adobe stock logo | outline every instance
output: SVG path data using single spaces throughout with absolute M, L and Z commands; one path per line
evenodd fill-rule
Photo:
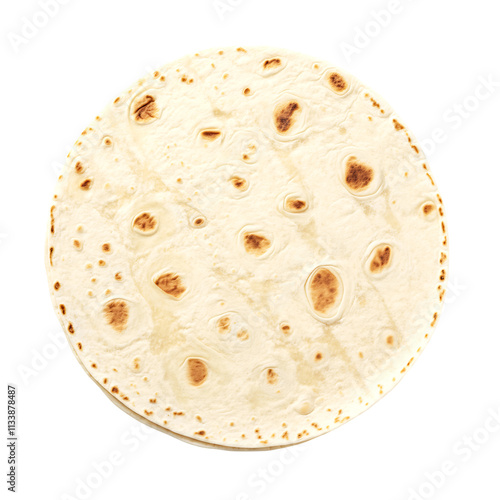
M 247 488 L 237 493 L 234 500 L 252 500 L 263 494 L 267 490 L 272 487 L 275 482 L 281 480 L 280 477 L 289 472 L 292 467 L 301 456 L 304 450 L 295 446 L 285 448 L 272 454 L 274 458 L 268 461 L 254 472 L 247 477 Z
M 423 139 L 419 141 L 427 157 L 430 157 L 435 151 L 441 145 L 449 139 L 453 132 L 461 128 L 463 124 L 473 117 L 474 113 L 484 106 L 484 102 L 490 99 L 497 94 L 500 87 L 500 81 L 490 74 L 486 77 L 482 76 L 478 76 L 478 81 L 473 91 L 448 108 L 442 113 L 440 126 L 436 127 Z
M 66 5 L 71 0 L 39 0 L 38 4 L 39 9 L 30 16 L 30 18 L 24 17 L 21 18 L 21 27 L 18 33 L 10 32 L 7 36 L 14 53 L 18 53 L 21 47 L 29 43 L 49 22 L 53 18 L 57 15 L 62 5 Z
M 402 2 L 401 0 L 389 0 L 385 9 L 381 9 L 377 11 L 371 11 L 371 19 L 365 23 L 362 27 L 357 26 L 351 43 L 343 42 L 339 45 L 347 62 L 350 63 L 354 55 L 358 55 L 372 43 L 373 39 L 379 36 L 392 22 L 394 18 L 404 11 L 405 3 L 409 3 L 413 0 L 406 0 Z
M 224 20 L 226 14 L 234 11 L 236 7 L 237 7 L 241 4 L 243 0 L 214 0 L 212 5 L 218 16 L 220 20 Z
M 490 407 L 487 416 L 481 425 L 475 428 L 472 433 L 465 434 L 455 442 L 452 448 L 453 457 L 444 461 L 434 471 L 424 473 L 425 479 L 417 488 L 413 488 L 409 490 L 409 496 L 406 500 L 427 500 L 431 498 L 449 481 L 451 477 L 457 475 L 461 470 L 489 441 L 495 437 L 495 434 L 500 433 L 500 406 L 495 409 Z

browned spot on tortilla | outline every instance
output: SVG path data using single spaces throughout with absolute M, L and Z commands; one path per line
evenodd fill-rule
M 208 375 L 208 369 L 206 363 L 202 360 L 198 358 L 189 358 L 187 364 L 188 374 L 188 378 L 192 386 L 198 386 L 202 385 L 205 381 Z
M 247 88 L 244 89 L 243 92 L 244 95 L 249 95 L 251 93 L 251 89 L 247 87 Z
M 111 248 L 110 244 L 108 243 L 106 243 L 102 245 L 102 248 L 103 252 L 110 252 Z
M 332 72 L 329 76 L 329 83 L 333 90 L 340 93 L 346 90 L 347 86 L 347 83 L 343 76 L 336 72 Z
M 49 261 L 51 266 L 53 265 L 52 256 L 53 258 L 54 247 L 50 247 L 49 250 Z
M 386 342 L 387 344 L 392 346 L 394 342 L 394 337 L 391 335 L 390 335 L 386 338 Z
M 119 391 L 118 387 L 117 386 L 113 386 L 111 389 L 111 392 L 114 393 L 118 393 Z
M 194 225 L 199 227 L 205 223 L 205 219 L 201 217 L 198 217 L 193 221 Z
M 447 259 L 447 255 L 443 252 L 441 252 L 440 263 L 441 265 L 445 263 Z
M 224 316 L 218 320 L 217 325 L 219 333 L 225 333 L 229 331 L 231 327 L 231 322 L 229 317 L 228 316 Z
M 183 284 L 180 276 L 174 273 L 164 273 L 155 279 L 154 283 L 164 292 L 169 295 L 175 298 L 178 298 L 182 296 L 186 290 L 186 288 Z
M 430 180 L 432 185 L 434 186 L 435 184 L 430 174 L 427 172 L 427 175 L 429 179 Z
M 50 230 L 51 234 L 54 234 L 55 230 L 55 223 L 54 214 L 55 206 L 52 206 L 50 211 L 51 225 Z
M 423 205 L 422 210 L 424 214 L 424 215 L 428 215 L 434 211 L 435 207 L 433 203 L 427 203 Z
M 85 179 L 80 185 L 80 188 L 83 190 L 89 190 L 91 187 L 92 183 L 92 179 L 88 178 L 89 179 Z
M 81 249 L 82 246 L 80 241 L 76 239 L 74 239 L 73 242 L 73 246 L 77 249 Z
M 413 150 L 414 149 L 417 154 L 419 153 L 419 150 L 417 146 L 413 145 L 411 146 Z
M 372 106 L 377 108 L 380 109 L 381 113 L 383 114 L 386 112 L 382 109 L 381 109 L 380 105 L 376 100 L 371 97 L 370 96 L 371 103 L 372 101 Z
M 290 333 L 291 329 L 290 325 L 287 323 L 283 323 L 280 325 L 281 331 L 285 334 L 286 334 Z
M 262 255 L 268 250 L 271 245 L 271 241 L 264 236 L 254 233 L 245 233 L 244 238 L 244 246 L 247 253 L 252 254 L 258 256 Z
M 75 331 L 73 326 L 71 322 L 69 322 L 67 329 L 70 334 L 74 334 L 74 330 Z
M 96 363 L 92 363 L 91 366 L 91 367 L 95 369 L 96 367 L 97 369 L 97 367 Z
M 446 271 L 444 269 L 441 271 L 440 278 L 439 276 L 440 281 L 444 281 L 446 277 Z
M 248 332 L 246 329 L 242 329 L 238 331 L 236 335 L 238 339 L 243 340 L 248 340 L 249 336 Z
M 288 432 L 289 431 L 285 431 L 282 435 L 281 437 L 284 439 L 288 440 L 289 439 Z
M 300 111 L 300 105 L 295 101 L 291 101 L 283 105 L 277 107 L 274 112 L 274 122 L 277 129 L 279 133 L 285 133 L 292 127 L 296 120 L 295 116 L 297 111 Z
M 323 267 L 317 269 L 309 283 L 309 292 L 314 310 L 323 314 L 328 312 L 334 305 L 337 300 L 339 293 L 339 279 L 328 269 Z
M 107 264 L 106 263 L 105 261 L 101 259 L 101 260 L 98 261 L 98 265 L 101 267 L 103 267 Z
M 150 403 L 154 403 L 153 404 L 157 402 L 156 398 L 150 398 L 149 401 Z
M 84 169 L 82 162 L 78 161 L 77 161 L 74 168 L 76 173 L 80 174 L 83 173 Z
M 158 107 L 153 96 L 148 94 L 138 100 L 133 111 L 135 120 L 140 123 L 146 123 L 151 121 L 158 117 L 159 113 Z
M 317 361 L 321 360 L 323 356 L 322 355 L 320 352 L 318 352 L 315 357 L 316 362 Z
M 199 430 L 201 431 L 197 431 L 193 434 L 203 436 L 205 435 L 205 431 L 203 430 Z
M 146 409 L 145 408 L 144 413 L 148 416 L 149 416 L 153 414 L 153 411 L 149 411 Z
M 299 198 L 288 198 L 285 205 L 287 210 L 288 211 L 297 213 L 305 211 L 307 208 L 307 203 L 306 201 Z
M 242 191 L 246 190 L 247 186 L 247 182 L 246 180 L 242 178 L 237 176 L 233 176 L 230 180 L 233 186 L 237 189 L 241 191 Z
M 401 130 L 405 128 L 398 120 L 394 119 L 393 118 L 393 122 L 394 126 L 397 131 Z
M 250 158 L 248 154 L 243 154 L 242 157 L 242 159 L 246 161 L 250 159 L 248 158 Z
M 434 327 L 437 321 L 438 315 L 438 314 L 436 311 L 433 316 L 433 319 L 430 325 L 432 327 Z
M 388 245 L 382 245 L 376 249 L 375 254 L 370 264 L 370 271 L 373 273 L 379 273 L 390 265 L 392 254 L 391 247 Z
M 148 212 L 143 212 L 135 217 L 133 222 L 133 226 L 138 230 L 142 232 L 147 233 L 152 232 L 156 228 L 157 224 L 157 220 L 155 216 Z
M 117 272 L 114 277 L 115 277 L 115 280 L 120 281 L 122 280 L 122 276 L 120 272 Z
M 205 130 L 201 132 L 201 136 L 205 139 L 208 140 L 213 141 L 218 138 L 221 134 L 221 132 L 222 131 L 218 130 L 213 129 L 215 130 Z
M 78 341 L 77 346 L 79 350 L 82 350 L 82 343 L 79 342 Z
M 61 286 L 59 282 L 57 281 L 56 281 L 53 286 L 54 286 L 55 291 L 56 290 L 59 290 L 60 286 Z
M 360 358 L 363 358 L 364 356 L 362 352 L 359 352 L 358 355 Z
M 273 59 L 268 59 L 263 62 L 263 67 L 264 69 L 268 69 L 280 66 L 282 64 L 280 58 L 271 58 Z
M 271 368 L 268 368 L 266 372 L 266 374 L 267 382 L 270 384 L 276 384 L 278 380 L 278 376 L 275 371 Z
M 443 221 L 442 220 L 441 225 L 443 233 L 446 233 L 445 225 Z
M 135 370 L 139 370 L 140 368 L 140 362 L 139 358 L 134 358 L 133 363 L 133 367 Z
M 119 332 L 123 331 L 126 327 L 128 320 L 129 314 L 129 310 L 128 306 L 126 302 L 122 300 L 116 299 L 117 300 L 112 300 L 105 305 L 103 310 L 105 318 L 107 322 L 114 330 Z
M 66 313 L 66 308 L 64 304 L 60 304 L 60 307 L 59 305 L 62 314 L 65 315 Z
M 245 52 L 245 53 L 247 52 L 244 48 L 240 47 L 239 46 L 236 50 L 239 52 Z
M 108 381 L 108 379 L 106 378 L 105 379 L 104 377 L 103 382 L 105 385 Z
M 367 188 L 374 178 L 374 172 L 371 167 L 362 163 L 355 157 L 351 156 L 347 161 L 345 175 L 345 181 L 349 188 L 355 191 L 361 191 Z

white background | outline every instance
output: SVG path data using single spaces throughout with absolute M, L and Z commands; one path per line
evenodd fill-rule
M 38 0 L 3 1 L 1 8 L 1 120 L 0 234 L 2 366 L 4 381 L 18 385 L 18 499 L 202 498 L 207 500 L 327 498 L 385 500 L 450 499 L 500 500 L 500 422 L 494 426 L 492 414 L 500 414 L 499 240 L 500 132 L 499 4 L 490 0 L 469 2 L 422 0 L 365 1 L 219 0 L 217 9 L 212 0 L 126 0 L 49 0 L 57 11 L 44 17 Z M 425 352 L 398 387 L 368 412 L 334 432 L 287 451 L 231 452 L 198 448 L 142 426 L 111 403 L 83 371 L 65 343 L 50 302 L 43 263 L 44 238 L 53 185 L 70 146 L 104 105 L 145 73 L 176 58 L 208 47 L 269 45 L 297 50 L 329 61 L 353 73 L 388 100 L 425 147 L 447 211 L 451 257 L 449 289 L 445 308 L 435 335 Z M 113 470 L 96 471 L 94 465 L 114 458 Z M 30 20 L 45 25 L 28 30 Z M 80 486 L 90 480 L 90 489 Z M 6 447 L 1 459 L 6 464 Z

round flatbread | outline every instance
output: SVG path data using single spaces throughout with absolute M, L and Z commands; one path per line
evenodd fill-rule
M 325 62 L 285 50 L 266 48 L 226 48 L 194 54 L 162 67 L 120 95 L 83 132 L 68 157 L 54 197 L 47 241 L 47 269 L 54 305 L 76 355 L 89 374 L 116 403 L 141 420 L 190 442 L 231 448 L 264 449 L 295 444 L 328 432 L 364 411 L 394 387 L 421 352 L 435 326 L 442 306 L 447 272 L 447 240 L 442 201 L 421 150 L 410 132 L 388 104 L 349 74 Z

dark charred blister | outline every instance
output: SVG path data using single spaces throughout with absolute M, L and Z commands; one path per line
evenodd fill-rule
M 187 361 L 187 371 L 188 379 L 191 385 L 196 386 L 202 385 L 205 381 L 208 375 L 208 369 L 206 363 L 202 360 L 198 358 L 192 358 Z
M 338 93 L 342 93 L 346 91 L 348 85 L 344 77 L 340 74 L 336 72 L 331 72 L 328 77 L 328 81 L 331 87 L 334 91 Z
M 151 95 L 147 94 L 141 98 L 134 104 L 133 111 L 134 118 L 136 122 L 141 123 L 148 123 L 156 119 L 159 115 L 159 109 L 156 103 L 155 98 Z
M 157 277 L 154 282 L 158 288 L 168 295 L 172 297 L 177 299 L 181 297 L 185 292 L 186 288 L 183 284 L 182 280 L 178 274 L 172 273 L 164 273 Z
M 390 265 L 392 257 L 392 251 L 390 245 L 381 245 L 375 249 L 375 251 L 370 263 L 370 271 L 376 274 L 380 273 L 384 270 Z
M 113 300 L 105 304 L 103 312 L 105 318 L 107 322 L 115 331 L 119 332 L 123 331 L 126 327 L 128 322 L 129 314 L 129 309 L 127 304 L 125 301 L 116 299 L 118 300 Z
M 328 268 L 318 268 L 309 283 L 309 290 L 308 290 L 313 308 L 318 313 L 323 314 L 327 314 L 335 305 L 339 296 L 339 292 L 340 284 L 338 278 Z
M 257 256 L 263 255 L 270 248 L 271 244 L 270 240 L 264 236 L 254 233 L 245 233 L 243 240 L 244 247 L 247 253 Z
M 277 107 L 274 112 L 274 121 L 276 129 L 279 133 L 283 134 L 289 131 L 292 127 L 296 121 L 296 116 L 301 108 L 298 102 L 294 101 L 291 101 L 283 105 Z
M 347 159 L 345 174 L 345 181 L 347 186 L 354 191 L 362 191 L 368 188 L 368 187 L 374 178 L 374 170 L 369 166 L 361 162 L 356 157 L 352 156 Z

